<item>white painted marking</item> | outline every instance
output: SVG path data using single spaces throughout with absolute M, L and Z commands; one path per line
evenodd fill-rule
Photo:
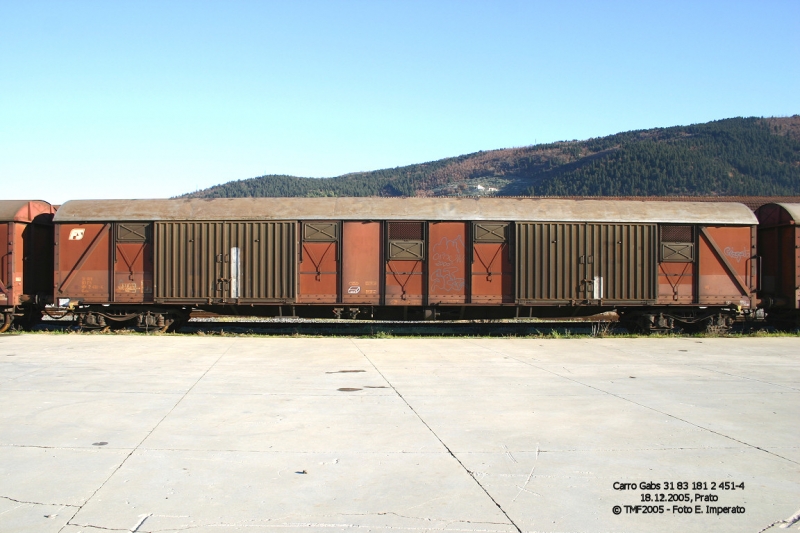
M 231 280 L 230 284 L 231 298 L 240 298 L 240 287 L 239 282 L 241 275 L 240 248 L 236 247 L 232 247 L 230 251 L 230 258 Z
M 595 276 L 593 280 L 593 299 L 599 300 L 603 298 L 603 276 Z
M 784 529 L 787 529 L 797 522 L 800 521 L 800 510 L 798 510 L 794 515 L 784 521 L 785 522 L 783 525 L 779 526 Z
M 152 513 L 148 513 L 150 514 L 139 515 L 139 521 L 130 529 L 130 533 L 134 533 L 138 530 L 148 517 L 152 516 Z

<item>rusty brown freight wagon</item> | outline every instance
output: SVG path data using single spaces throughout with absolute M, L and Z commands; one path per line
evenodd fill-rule
M 124 321 L 160 328 L 185 318 L 192 307 L 233 314 L 412 319 L 425 318 L 485 318 L 587 315 L 615 308 L 630 326 L 648 330 L 666 330 L 676 325 L 725 327 L 735 315 L 753 308 L 755 217 L 745 205 L 728 203 L 657 202 L 481 198 L 254 198 L 246 199 L 213 199 L 77 201 L 65 202 L 56 215 L 56 249 L 55 296 L 60 304 L 73 306 L 85 326 L 100 327 Z
M 755 213 L 759 221 L 758 236 L 758 254 L 762 261 L 760 292 L 761 302 L 767 313 L 768 320 L 775 322 L 782 326 L 800 327 L 800 226 L 800 204 L 792 203 L 772 203 L 761 206 Z
M 0 233 L 6 240 L 0 259 L 0 311 L 2 315 L 0 323 L 0 332 L 6 331 L 14 321 L 23 326 L 29 326 L 41 316 L 41 310 L 52 295 L 52 254 L 53 230 L 52 221 L 54 209 L 49 203 L 42 201 L 16 200 L 0 200 Z

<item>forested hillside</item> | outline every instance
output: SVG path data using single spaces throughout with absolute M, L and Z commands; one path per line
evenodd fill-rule
M 449 195 L 614 196 L 800 195 L 800 115 L 786 118 L 735 118 L 694 125 L 634 131 L 583 141 L 568 141 L 517 148 L 486 151 L 410 166 L 356 173 L 330 178 L 305 178 L 277 175 L 234 181 L 185 195 L 191 197 L 336 196 L 424 196 Z

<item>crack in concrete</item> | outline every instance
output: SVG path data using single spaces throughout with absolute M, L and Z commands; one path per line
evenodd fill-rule
M 746 442 L 725 434 L 658 409 L 635 401 L 626 397 L 600 388 L 596 386 L 581 382 L 580 380 L 563 375 L 543 367 L 493 349 L 487 348 L 478 344 L 481 348 L 490 350 L 501 355 L 506 356 L 521 363 L 549 373 L 556 376 L 604 393 L 608 395 L 669 417 L 682 422 L 739 443 L 746 446 L 769 454 L 795 464 L 800 464 L 800 462 L 796 461 L 755 445 Z
M 538 459 L 539 455 L 539 448 L 537 444 L 536 454 L 534 460 L 534 464 L 525 482 L 522 487 L 518 487 L 519 491 L 516 496 L 512 500 L 513 503 L 523 492 L 525 492 L 539 496 L 537 493 L 527 490 L 527 487 L 534 473 Z
M 6 447 L 13 448 L 29 448 L 54 450 L 77 451 L 90 451 L 96 453 L 103 453 L 103 450 L 112 450 L 121 451 L 130 450 L 133 448 L 125 447 L 121 447 L 105 446 L 101 449 L 96 446 L 53 446 L 41 445 L 19 444 L 0 444 L 0 448 Z
M 17 392 L 55 393 L 74 394 L 108 394 L 108 393 L 125 395 L 130 394 L 145 395 L 177 396 L 182 394 L 179 392 L 138 391 L 133 391 L 100 389 L 96 390 L 90 389 L 83 389 L 79 390 L 71 389 L 43 389 L 21 388 L 4 388 L 4 391 Z
M 216 528 L 271 528 L 278 529 L 301 528 L 343 528 L 375 530 L 376 526 L 372 525 L 345 523 L 307 522 L 289 522 L 280 524 L 276 523 L 272 524 L 265 522 L 273 522 L 272 518 L 264 520 L 252 520 L 245 522 L 215 522 L 166 528 L 142 530 L 142 533 L 163 533 L 175 531 L 186 531 L 195 529 Z M 484 525 L 491 525 L 512 526 L 512 524 L 479 521 L 455 520 L 421 519 L 422 520 L 443 522 L 443 525 L 428 525 L 421 527 L 384 525 L 378 526 L 381 530 L 416 531 L 447 531 L 469 533 L 508 533 L 508 529 L 501 530 L 493 529 L 478 529 L 474 528 L 466 529 L 448 527 L 453 523 Z M 103 527 L 90 524 L 68 524 L 75 527 L 88 528 L 106 531 L 122 531 L 128 533 L 136 533 L 137 529 L 124 529 Z M 401 518 L 417 518 L 415 517 L 406 517 L 393 512 L 381 512 L 379 513 L 344 514 L 340 516 L 383 516 L 389 514 L 395 515 Z M 157 517 L 158 515 L 146 515 Z
M 57 533 L 61 533 L 67 526 L 76 525 L 71 522 L 83 508 L 108 482 L 123 466 L 127 461 L 141 446 L 163 422 L 177 407 L 195 387 L 233 347 L 235 341 L 232 341 L 230 346 L 205 370 L 168 411 L 153 427 L 145 436 L 125 457 L 98 488 L 78 508 Z M 109 529 L 98 526 L 87 525 L 82 527 L 92 527 L 98 529 Z M 130 530 L 125 530 L 111 529 L 115 531 L 126 531 L 130 532 Z
M 378 373 L 398 396 L 422 423 L 441 444 L 449 454 L 473 480 L 506 518 L 512 526 L 516 529 L 517 533 L 522 533 L 521 529 L 517 525 L 497 501 L 455 454 L 413 407 L 371 360 L 363 350 L 351 339 L 354 346 Z
M 759 379 L 741 375 L 725 372 L 718 370 L 707 368 L 703 366 L 697 365 L 686 365 L 694 368 L 698 368 L 712 372 L 737 378 L 745 380 L 753 381 L 766 384 L 777 387 L 785 388 L 791 391 L 800 392 L 800 388 L 792 387 L 792 386 L 775 383 Z M 781 392 L 780 390 L 775 392 Z
M 762 533 L 780 524 L 780 528 L 784 529 L 788 529 L 800 520 L 800 509 L 794 515 L 784 520 L 777 520 L 772 523 L 758 531 L 757 533 Z
M 457 528 L 450 528 L 448 524 L 457 523 L 454 521 L 450 521 L 441 526 L 431 526 L 417 527 L 384 525 L 378 526 L 347 523 L 322 523 L 306 522 L 296 523 L 274 524 L 212 523 L 182 527 L 150 530 L 146 533 L 163 533 L 173 531 L 185 531 L 203 528 L 266 528 L 285 529 L 294 528 L 345 528 L 352 529 L 414 531 L 443 531 L 463 533 L 508 533 L 508 529 L 499 530 L 495 529 Z M 501 525 L 512 526 L 509 524 L 486 522 L 456 521 L 459 523 Z M 112 531 L 129 531 L 116 529 Z M 80 526 L 84 527 L 94 527 L 92 526 Z
M 29 501 L 19 500 L 6 496 L 0 495 L 0 498 L 22 504 L 27 504 L 45 506 L 50 506 L 71 507 L 80 507 L 77 505 L 66 504 L 56 503 L 48 503 Z
M 249 453 L 258 454 L 265 453 L 280 454 L 333 455 L 377 455 L 410 454 L 432 455 L 442 453 L 434 451 L 408 451 L 404 450 L 392 451 L 376 451 L 326 450 L 315 451 L 234 449 L 214 448 L 204 448 L 200 449 L 183 448 L 140 447 L 138 451 L 167 452 L 201 452 L 228 453 Z M 670 447 L 646 448 L 575 448 L 553 449 L 515 449 L 513 453 L 561 453 L 606 451 L 613 452 L 682 450 L 730 450 L 741 449 L 737 446 L 713 446 L 679 447 Z M 78 451 L 89 451 L 101 454 L 103 449 L 107 450 L 126 451 L 135 448 L 118 448 L 106 446 L 102 448 L 87 446 L 77 446 L 73 447 L 18 444 L 0 444 L 0 448 L 6 447 L 13 448 L 27 448 L 61 450 Z M 464 453 L 477 454 L 494 454 L 498 452 L 486 450 L 488 451 L 470 451 Z M 798 450 L 799 446 L 780 446 L 773 449 Z
M 80 524 L 72 523 L 68 522 L 64 527 L 71 526 L 83 528 L 88 528 L 107 531 L 120 531 L 130 533 L 131 529 L 126 529 L 110 528 L 101 526 L 97 526 L 90 524 Z
M 655 451 L 684 450 L 734 450 L 743 449 L 739 446 L 702 446 L 698 447 L 669 447 L 647 448 L 577 448 L 529 450 L 521 449 L 515 450 L 515 453 L 576 453 L 604 451 L 609 452 Z M 493 451 L 470 451 L 464 453 L 477 454 L 488 454 L 493 455 L 497 453 Z M 799 447 L 778 447 L 778 449 L 784 449 L 795 450 Z M 413 452 L 403 452 L 407 454 Z
M 508 526 L 513 524 L 476 520 L 478 521 L 455 519 L 428 518 L 415 516 L 405 515 L 392 511 L 381 511 L 383 512 L 363 513 L 338 513 L 339 516 L 378 516 L 393 515 L 401 518 L 425 521 L 428 522 L 443 522 L 447 524 L 460 523 L 498 525 L 504 525 Z

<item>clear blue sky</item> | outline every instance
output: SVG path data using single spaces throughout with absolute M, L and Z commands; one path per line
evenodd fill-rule
M 601 136 L 627 130 L 695 123 L 736 116 L 784 116 L 800 113 L 800 1 L 686 1 L 585 2 L 385 0 L 355 1 L 68 1 L 0 0 L 0 181 L 3 198 L 42 198 L 57 203 L 76 198 L 167 197 L 229 181 L 270 174 L 325 177 L 421 162 L 482 150 Z

